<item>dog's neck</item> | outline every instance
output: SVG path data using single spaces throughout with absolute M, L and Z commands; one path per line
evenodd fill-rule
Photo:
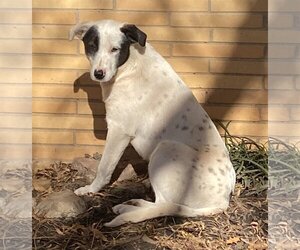
M 125 79 L 126 79 L 132 75 L 137 73 L 137 71 L 140 71 L 142 67 L 142 60 L 138 60 L 138 58 L 142 56 L 145 52 L 145 46 L 144 48 L 136 44 L 133 44 L 130 48 L 130 54 L 127 61 L 120 67 L 119 68 L 116 75 L 109 82 L 101 83 L 100 84 L 102 91 L 102 99 L 105 103 L 108 98 L 113 90 L 114 86 L 120 84 L 124 78 Z

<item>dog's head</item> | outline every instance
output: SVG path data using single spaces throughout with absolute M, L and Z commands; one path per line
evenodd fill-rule
M 124 24 L 110 20 L 102 20 L 104 21 L 81 23 L 72 28 L 70 32 L 70 41 L 75 37 L 77 37 L 83 41 L 85 49 L 85 53 L 90 62 L 91 66 L 90 76 L 93 80 L 101 82 L 108 82 L 114 77 L 117 72 L 118 67 L 122 66 L 128 59 L 130 51 L 129 49 L 131 44 L 136 43 L 143 47 L 145 46 L 147 37 L 145 33 L 132 24 Z

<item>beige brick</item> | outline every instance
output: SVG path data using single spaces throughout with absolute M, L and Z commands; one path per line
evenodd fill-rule
M 19 144 L 31 144 L 32 142 L 32 134 L 30 130 L 12 130 L 7 129 L 3 130 L 0 130 L 0 143 L 7 143 L 12 144 L 10 143 Z
M 35 24 L 75 24 L 76 22 L 76 14 L 74 11 L 70 11 L 46 10 L 33 10 L 32 15 L 32 23 Z
M 235 29 L 237 30 L 231 29 L 214 29 L 213 31 L 212 40 L 218 42 L 231 42 L 238 43 L 236 42 L 253 43 L 267 43 L 268 41 L 268 35 L 267 31 L 263 30 L 247 30 Z
M 27 84 L 0 84 L 0 98 L 6 97 L 21 98 L 21 97 L 30 98 L 32 97 L 32 90 L 31 85 Z
M 265 107 L 260 109 L 261 116 L 261 120 L 266 121 L 289 121 L 290 119 L 289 114 L 289 110 L 288 108 L 276 107 L 272 107 L 268 106 L 270 107 Z
M 32 28 L 32 38 L 40 38 L 40 39 L 44 38 L 57 39 L 68 39 L 69 36 L 69 32 L 72 26 L 60 25 L 33 25 Z
M 79 145 L 99 145 L 103 146 L 105 145 L 105 141 L 106 135 L 105 133 L 98 133 L 95 135 L 94 131 L 90 131 L 88 132 L 76 132 L 75 136 L 76 140 L 76 144 Z
M 229 103 L 234 104 L 267 104 L 268 100 L 268 93 L 267 91 L 257 90 L 236 90 L 220 89 L 216 89 L 214 90 L 208 90 L 206 103 L 208 104 L 212 103 L 225 104 Z
M 100 102 L 92 102 L 94 101 L 86 102 L 81 101 L 77 103 L 78 107 L 78 114 L 99 115 L 105 115 L 105 107 L 104 103 Z
M 293 120 L 300 121 L 300 107 L 292 107 L 291 110 L 291 119 Z
M 215 60 L 211 60 L 210 63 L 210 72 L 215 73 L 230 73 L 249 74 L 253 75 L 258 74 L 266 74 L 267 72 L 267 63 L 265 62 L 251 61 L 235 61 Z
M 300 76 L 296 77 L 295 82 L 297 90 L 298 89 L 300 89 L 300 77 L 298 77 Z
M 144 1 L 136 0 L 116 0 L 116 7 L 117 9 L 126 10 L 144 10 L 149 11 L 147 10 L 162 11 L 207 11 L 208 9 L 208 1 L 204 0 L 185 0 L 184 3 L 180 0 L 142 0 Z
M 268 11 L 268 1 L 266 0 L 225 0 L 227 1 L 219 0 L 211 0 L 211 9 L 212 11 L 231 12 L 264 12 Z
M 285 60 L 287 61 L 281 60 L 276 60 L 278 61 L 272 60 L 270 60 L 268 64 L 269 74 L 276 75 L 298 75 L 299 73 L 300 63 L 299 61 Z
M 269 89 L 294 89 L 294 80 L 292 76 L 274 76 L 270 75 L 269 77 L 268 75 L 268 81 L 266 81 L 265 87 Z
M 31 39 L 32 35 L 32 29 L 31 25 L 22 25 L 17 24 L 13 25 L 0 25 L 0 30 L 1 30 L 0 34 L 0 38 L 9 39 L 7 38 L 20 39 Z
M 158 52 L 159 53 L 163 56 L 170 56 L 171 54 L 171 50 L 170 45 L 169 43 L 161 42 L 151 42 L 151 44 Z M 84 48 L 84 47 L 83 43 L 80 43 L 80 53 L 83 54 L 85 53 Z
M 32 64 L 34 68 L 50 68 L 56 69 L 54 68 L 61 69 L 89 69 L 89 63 L 87 59 L 83 56 L 66 56 L 46 55 L 34 55 L 32 59 Z
M 243 28 L 255 28 L 263 26 L 263 19 L 262 15 L 255 15 L 233 14 L 212 14 L 190 13 L 182 13 L 176 12 L 178 13 L 171 13 L 171 25 L 176 26 L 200 27 L 209 27 L 216 28 L 214 27 L 224 28 L 228 27 Z
M 120 22 L 131 23 L 137 25 L 168 25 L 169 21 L 168 15 L 167 13 L 157 12 L 134 12 L 130 11 L 126 12 L 120 11 L 106 11 L 100 10 L 98 11 L 80 11 L 79 14 L 79 18 L 81 22 L 84 21 L 95 21 L 103 19 L 110 19 L 115 20 Z
M 268 90 L 269 94 L 268 98 L 269 104 L 277 104 L 282 105 L 291 104 L 289 105 L 295 104 L 299 105 L 300 104 L 300 100 L 299 95 L 300 97 L 300 91 L 296 90 Z
M 25 68 L 23 69 L 30 68 L 31 68 L 31 55 L 27 55 L 17 54 L 14 55 L 10 54 L 11 55 L 6 55 L 2 54 L 1 56 L 0 54 L 0 68 L 13 68 L 20 69 Z
M 35 113 L 42 113 L 61 114 L 75 114 L 76 112 L 76 103 L 71 101 L 55 100 L 39 100 L 33 99 L 32 102 L 32 112 Z
M 278 136 L 286 136 L 286 137 L 290 136 L 294 137 L 295 136 L 299 137 L 300 135 L 300 125 L 299 123 L 287 122 L 269 122 L 268 127 L 269 132 L 269 136 L 273 136 L 271 137 Z
M 19 11 L 13 10 L 2 10 L 1 12 L 0 19 L 0 23 L 3 24 L 31 24 L 32 22 L 32 14 L 31 10 L 17 10 Z
M 17 54 L 31 53 L 32 48 L 31 47 L 32 45 L 31 40 L 14 40 L 8 39 L 6 40 L 0 40 L 0 53 L 19 53 Z
M 269 43 L 296 43 L 300 43 L 300 31 L 298 30 L 291 30 L 285 29 L 287 30 L 281 29 L 271 29 L 269 32 Z
M 58 83 L 69 84 L 73 84 L 74 82 L 77 78 L 77 70 L 73 70 L 55 69 L 33 69 L 32 74 L 32 79 L 33 83 Z
M 84 157 L 85 154 L 89 154 L 92 155 L 97 152 L 102 153 L 103 151 L 103 147 L 99 146 L 80 146 L 48 145 L 33 145 L 33 149 L 32 156 L 33 154 L 33 159 L 40 159 L 59 160 L 64 161 L 71 162 L 77 157 Z
M 285 14 L 276 14 L 276 18 L 273 18 L 273 15 L 271 15 L 269 16 L 268 25 L 269 28 L 289 28 L 293 27 L 294 23 L 294 17 L 293 15 Z
M 181 74 L 180 76 L 187 85 L 192 88 L 204 88 L 213 89 L 217 88 L 234 89 L 262 89 L 263 83 L 263 77 L 255 76 L 242 76 L 228 75 L 224 75 L 216 74 L 218 75 L 208 74 Z
M 40 130 L 39 130 L 33 130 L 32 137 L 32 142 L 35 144 L 72 144 L 74 143 L 73 132 L 61 131 Z
M 285 0 L 271 0 L 273 1 L 269 1 L 269 11 L 276 12 L 281 12 L 279 13 L 286 12 L 299 12 L 300 10 L 299 2 L 297 1 L 290 1 L 286 2 Z
M 6 9 L 10 8 L 15 9 L 20 9 L 18 8 L 23 9 L 31 9 L 31 1 L 17 0 L 1 0 L 0 4 L 0 8 L 2 9 Z
M 268 58 L 295 58 L 296 54 L 296 46 L 292 45 L 269 45 L 268 48 Z
M 209 29 L 201 28 L 180 28 L 168 27 L 158 26 L 156 27 L 144 26 L 140 28 L 147 34 L 148 38 L 148 40 L 157 41 L 182 41 L 180 42 L 187 41 L 201 41 L 205 42 L 210 40 L 210 34 Z
M 258 108 L 248 107 L 239 106 L 235 107 L 229 106 L 204 106 L 205 110 L 207 111 L 209 115 L 212 119 L 223 120 L 244 121 L 259 121 L 260 119 L 259 109 Z
M 229 131 L 231 135 L 238 136 L 258 137 L 264 136 L 268 136 L 268 123 L 258 122 L 231 122 L 228 128 Z M 225 131 L 221 128 L 219 128 L 219 131 L 222 133 Z
M 32 89 L 32 93 L 33 97 L 44 97 L 51 98 L 78 99 L 78 98 L 85 99 L 88 97 L 89 99 L 102 101 L 101 100 L 102 98 L 100 86 L 96 87 L 84 87 L 84 91 L 82 88 L 78 90 L 78 92 L 74 91 L 72 86 L 51 85 L 39 84 L 35 84 Z
M 6 99 L 2 98 L 1 100 L 0 111 L 2 113 L 30 113 L 31 115 L 31 99 L 28 100 L 24 99 L 18 100 L 20 99 Z
M 1 69 L 0 67 L 0 83 L 31 83 L 32 81 L 32 71 L 29 67 L 29 69 Z M 0 94 L 1 96 L 1 92 Z
M 65 1 L 57 0 L 46 0 L 48 1 L 40 0 L 33 0 L 32 4 L 33 8 L 42 8 L 53 9 L 51 8 L 58 9 L 64 8 L 69 9 L 112 9 L 113 7 L 113 1 L 111 0 L 83 0 L 85 1 L 79 0 L 63 0 Z
M 0 123 L 0 128 L 4 128 L 13 129 L 15 128 L 20 129 L 20 128 L 27 129 L 31 129 L 32 125 L 32 123 L 31 114 L 12 115 L 4 114 L 5 115 L 0 115 L 1 122 Z
M 194 73 L 197 72 L 208 72 L 208 69 L 209 65 L 208 60 L 204 59 L 194 58 L 168 58 L 167 60 L 175 70 L 175 71 L 180 72 L 190 72 Z
M 0 159 L 12 161 L 10 160 L 32 160 L 32 148 L 31 144 L 27 145 L 28 144 L 22 145 L 17 144 L 7 145 L 4 144 L 0 145 Z
M 36 39 L 32 41 L 32 49 L 33 53 L 42 53 L 61 54 L 76 54 L 77 52 L 77 42 L 76 40 L 72 41 L 60 40 L 36 40 Z
M 177 43 L 173 45 L 172 55 L 177 56 L 190 56 L 197 57 L 195 56 L 202 57 L 226 57 L 235 58 L 233 57 L 242 58 L 264 58 L 264 46 L 258 45 L 236 45 L 214 44 L 199 44 L 181 43 Z
M 76 116 L 48 115 L 38 115 L 34 114 L 32 118 L 32 127 L 35 128 L 59 129 L 86 129 L 105 130 L 106 128 L 106 123 L 104 118 L 94 118 L 91 116 Z M 98 125 L 94 129 L 94 124 Z

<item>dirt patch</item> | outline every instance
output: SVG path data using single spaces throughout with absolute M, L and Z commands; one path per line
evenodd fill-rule
M 217 215 L 192 219 L 173 217 L 158 218 L 135 224 L 128 224 L 115 228 L 107 228 L 102 225 L 116 216 L 111 210 L 112 206 L 133 198 L 154 199 L 153 194 L 145 176 L 131 180 L 119 182 L 106 187 L 98 193 L 92 196 L 84 196 L 88 208 L 86 212 L 72 219 L 41 219 L 34 216 L 33 223 L 33 249 L 160 249 L 267 249 L 267 202 L 264 193 L 257 195 L 251 194 L 239 183 L 236 188 L 235 193 L 231 200 L 229 209 L 225 212 Z M 87 182 L 68 164 L 58 162 L 44 170 L 38 170 L 33 178 L 48 178 L 51 182 L 50 187 L 43 192 L 33 191 L 36 201 L 54 191 L 58 192 L 67 188 L 73 190 Z

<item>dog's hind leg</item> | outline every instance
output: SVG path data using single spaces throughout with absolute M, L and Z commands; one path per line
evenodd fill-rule
M 213 207 L 196 209 L 190 208 L 186 206 L 176 204 L 168 203 L 162 203 L 160 204 L 156 204 L 152 206 L 146 207 L 138 207 L 127 205 L 119 204 L 124 206 L 128 206 L 127 209 L 124 209 L 122 214 L 121 214 L 109 222 L 104 224 L 104 226 L 111 227 L 115 227 L 130 222 L 135 223 L 139 222 L 158 217 L 167 216 L 175 216 L 192 217 L 209 215 L 221 212 L 227 207 L 221 208 L 223 207 Z

